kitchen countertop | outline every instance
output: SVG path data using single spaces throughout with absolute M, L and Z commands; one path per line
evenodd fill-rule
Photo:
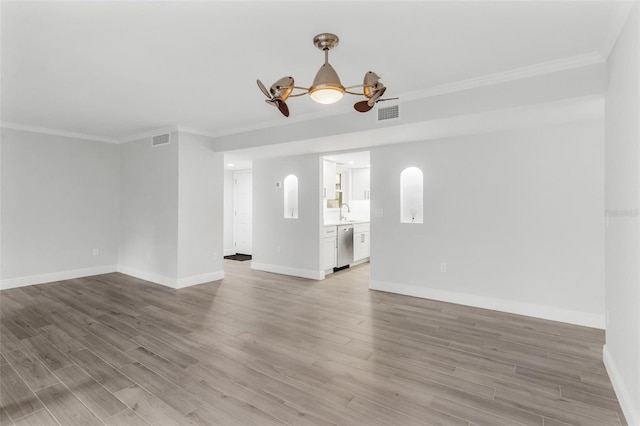
M 337 222 L 325 223 L 324 226 L 336 226 L 350 224 L 368 223 L 371 221 L 369 220 L 342 220 L 344 221 Z

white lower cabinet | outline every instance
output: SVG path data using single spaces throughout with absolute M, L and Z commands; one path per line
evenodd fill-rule
M 335 226 L 328 226 L 324 227 L 323 248 L 323 269 L 326 271 L 334 268 L 337 264 L 337 232 Z
M 354 227 L 354 242 L 353 246 L 354 254 L 354 262 L 370 257 L 370 223 L 364 223 L 362 224 L 356 224 Z

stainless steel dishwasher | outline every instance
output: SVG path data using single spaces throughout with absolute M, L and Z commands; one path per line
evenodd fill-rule
M 334 269 L 340 269 L 349 266 L 353 261 L 353 224 L 337 225 L 337 267 Z

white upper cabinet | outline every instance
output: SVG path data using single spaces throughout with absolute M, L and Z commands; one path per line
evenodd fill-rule
M 328 199 L 336 199 L 336 163 L 328 160 L 323 160 L 323 198 Z
M 354 168 L 352 171 L 352 193 L 351 200 L 370 200 L 370 168 Z

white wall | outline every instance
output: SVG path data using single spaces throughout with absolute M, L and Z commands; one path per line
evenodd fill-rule
M 2 128 L 1 133 L 1 254 L 1 289 L 113 271 L 117 262 L 118 197 L 118 145 Z M 99 255 L 93 256 L 93 248 L 99 249 Z
M 225 170 L 224 173 L 224 241 L 224 255 L 231 255 L 236 253 L 234 246 L 234 172 L 231 170 Z
M 120 144 L 120 217 L 118 262 L 122 272 L 165 285 L 174 285 L 178 271 L 178 133 L 174 132 L 168 145 L 151 147 L 151 138 Z
M 223 252 L 223 224 L 224 158 L 222 153 L 213 152 L 211 138 L 180 132 L 179 141 L 178 249 L 178 287 L 220 279 L 224 277 L 222 264 Z
M 318 155 L 306 155 L 272 159 L 256 160 L 253 164 L 253 253 L 252 268 L 314 279 L 322 279 L 324 275 L 320 260 L 320 229 L 322 221 L 322 210 L 320 194 L 322 170 L 321 161 Z M 299 194 L 299 219 L 284 219 L 284 193 L 282 185 L 284 178 L 291 174 L 298 176 Z M 280 187 L 276 187 L 276 182 L 280 182 Z
M 639 96 L 640 56 L 639 7 L 636 3 L 608 60 L 609 76 L 609 86 L 606 98 L 605 123 L 605 205 L 607 214 L 605 263 L 606 279 L 606 299 L 607 321 L 604 357 L 605 362 L 628 423 L 632 425 L 640 425 L 640 234 L 640 165 Z
M 551 127 L 390 146 L 371 149 L 371 272 L 371 288 L 600 327 L 604 327 L 603 140 L 603 123 L 599 121 Z M 424 224 L 401 224 L 399 200 L 400 172 L 411 165 L 421 168 L 424 174 Z M 441 262 L 446 262 L 447 272 L 440 272 Z M 383 218 L 376 214 L 376 209 L 382 209 Z
M 121 145 L 120 158 L 120 216 L 119 271 L 154 282 L 176 288 L 220 279 L 224 276 L 222 264 L 223 242 L 223 154 L 214 152 L 212 139 L 183 132 L 173 132 L 170 144 L 152 147 L 150 138 Z

